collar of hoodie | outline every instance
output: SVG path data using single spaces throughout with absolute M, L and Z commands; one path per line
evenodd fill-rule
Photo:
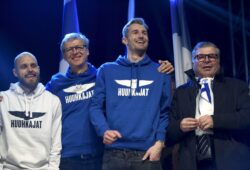
M 130 67 L 130 99 L 132 95 L 132 90 L 138 91 L 139 89 L 140 74 L 140 70 L 142 66 L 150 64 L 153 61 L 146 55 L 144 56 L 142 60 L 137 63 L 132 63 L 131 60 L 130 62 L 126 56 L 121 56 L 121 55 L 117 58 L 116 62 L 121 65 L 126 67 Z
M 32 107 L 31 107 L 35 98 L 39 96 L 44 92 L 45 88 L 41 83 L 38 83 L 38 84 L 35 90 L 29 94 L 26 94 L 22 88 L 21 87 L 19 83 L 18 82 L 10 85 L 10 90 L 14 92 L 17 96 L 23 96 L 24 101 L 25 105 L 25 116 L 28 117 L 32 118 L 33 116 Z

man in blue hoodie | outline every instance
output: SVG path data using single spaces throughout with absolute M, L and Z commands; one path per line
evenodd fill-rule
M 119 56 L 115 62 L 107 63 L 103 64 L 98 71 L 94 97 L 93 95 L 90 110 L 90 115 L 91 121 L 95 128 L 98 135 L 102 137 L 105 147 L 102 170 L 161 170 L 160 160 L 161 152 L 164 146 L 165 135 L 168 122 L 168 118 L 169 106 L 171 98 L 171 83 L 170 76 L 157 71 L 158 64 L 152 61 L 146 53 L 149 41 L 148 34 L 148 27 L 142 18 L 134 18 L 125 25 L 123 29 L 123 34 L 122 43 L 127 47 L 127 54 L 123 56 Z
M 79 170 L 100 170 L 102 166 L 102 158 L 103 148 L 102 139 L 98 137 L 94 129 L 89 120 L 89 112 L 90 100 L 94 92 L 93 89 L 95 85 L 96 75 L 96 70 L 93 65 L 87 62 L 89 54 L 89 40 L 83 35 L 79 33 L 69 33 L 71 34 L 66 34 L 61 43 L 61 51 L 65 59 L 68 63 L 69 67 L 66 74 L 57 74 L 52 77 L 51 81 L 47 84 L 46 88 L 61 99 L 63 112 L 62 119 L 62 153 L 60 167 L 61 170 L 70 170 L 74 169 Z M 173 72 L 173 67 L 168 61 L 160 61 L 161 65 L 160 70 L 164 72 Z
M 65 59 L 70 66 L 65 74 L 58 73 L 52 77 L 51 81 L 47 83 L 46 88 L 51 92 L 59 97 L 61 101 L 63 114 L 62 115 L 62 148 L 60 170 L 100 170 L 102 165 L 102 160 L 103 146 L 101 138 L 97 136 L 95 131 L 89 120 L 89 110 L 90 100 L 94 92 L 94 88 L 96 79 L 96 69 L 94 66 L 87 62 L 89 53 L 89 40 L 84 35 L 77 33 L 66 34 L 61 43 L 61 51 Z

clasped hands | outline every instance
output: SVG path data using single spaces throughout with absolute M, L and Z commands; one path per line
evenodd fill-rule
M 200 128 L 200 129 L 205 131 L 206 130 L 213 128 L 213 119 L 211 115 L 205 115 L 198 118 L 199 119 L 191 118 L 192 117 L 182 119 L 181 124 L 180 122 L 180 127 L 183 132 L 187 132 L 192 131 L 198 128 Z

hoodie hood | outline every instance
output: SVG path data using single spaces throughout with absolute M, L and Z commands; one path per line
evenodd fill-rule
M 84 84 L 95 81 L 96 77 L 96 72 L 97 72 L 95 67 L 89 63 L 86 64 L 88 64 L 88 68 L 85 72 L 80 74 L 76 74 L 72 73 L 70 66 L 65 74 L 59 73 L 53 75 L 51 81 L 46 84 L 46 89 L 53 93 L 54 94 L 56 94 L 63 89 L 70 86 L 80 84 Z
M 35 90 L 30 94 L 29 95 L 25 94 L 24 90 L 22 89 L 19 83 L 19 82 L 15 83 L 11 83 L 10 86 L 9 90 L 10 90 L 17 94 L 17 95 L 21 95 L 32 96 L 34 98 L 38 97 L 39 96 L 44 92 L 45 88 L 42 83 L 38 83 L 38 84 Z
M 45 90 L 45 88 L 42 83 L 38 83 L 37 87 L 36 88 L 32 93 L 28 94 L 27 95 L 21 87 L 19 82 L 16 83 L 11 83 L 9 90 L 13 92 L 18 96 L 23 97 L 25 101 L 25 116 L 28 117 L 32 118 L 33 116 L 32 109 L 31 111 L 31 106 L 33 102 L 33 100 L 41 95 L 42 95 L 42 94 Z
M 132 63 L 131 60 L 130 62 L 126 56 L 124 56 L 120 55 L 117 59 L 116 62 L 121 65 L 129 67 L 136 66 L 141 66 L 150 64 L 152 61 L 146 54 L 143 59 L 137 63 Z
M 88 78 L 93 79 L 91 78 L 95 77 L 96 73 L 96 68 L 92 65 L 89 63 L 87 63 L 88 68 L 84 73 L 76 74 L 72 73 L 71 68 L 69 67 L 66 73 L 66 77 L 71 78 L 69 79 L 82 78 L 86 78 L 84 79 Z

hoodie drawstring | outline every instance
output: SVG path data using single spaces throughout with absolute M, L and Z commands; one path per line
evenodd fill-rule
M 140 64 L 139 64 L 136 70 L 136 78 L 137 82 L 135 91 L 138 92 L 139 90 L 139 83 L 140 79 L 139 75 L 141 74 L 139 74 L 140 68 Z
M 33 112 L 31 111 L 31 107 L 30 107 L 33 101 L 34 96 L 32 95 L 30 99 L 30 102 L 28 102 L 27 96 L 28 95 L 24 94 L 25 104 L 25 116 L 28 117 L 32 118 L 33 116 Z
M 12 91 L 19 96 L 19 95 L 23 97 L 24 98 L 25 106 L 23 106 L 23 103 L 22 106 L 23 107 L 25 107 L 24 113 L 26 117 L 28 117 L 32 118 L 33 116 L 33 112 L 31 111 L 31 107 L 34 99 L 41 95 L 45 91 L 45 87 L 40 83 L 39 82 L 35 90 L 32 92 L 28 94 L 26 93 L 25 92 L 22 88 L 19 82 L 15 83 L 11 83 L 10 88 L 11 92 Z
M 140 75 L 139 77 L 140 73 L 140 69 L 141 65 L 137 65 L 133 64 L 131 66 L 130 78 L 131 76 L 130 81 L 130 94 L 129 98 L 133 97 L 132 96 L 132 91 L 135 90 L 133 91 L 137 92 L 139 91 L 139 87 L 140 83 L 139 85 L 140 79 Z M 135 76 L 133 79 L 133 71 L 135 68 Z
M 132 95 L 132 91 L 133 79 L 133 72 L 134 64 L 131 65 L 130 79 L 131 80 L 130 83 L 130 93 L 129 97 L 130 99 Z
M 25 116 L 28 117 L 29 116 L 28 109 L 28 103 L 27 99 L 26 94 L 24 94 L 25 104 Z

